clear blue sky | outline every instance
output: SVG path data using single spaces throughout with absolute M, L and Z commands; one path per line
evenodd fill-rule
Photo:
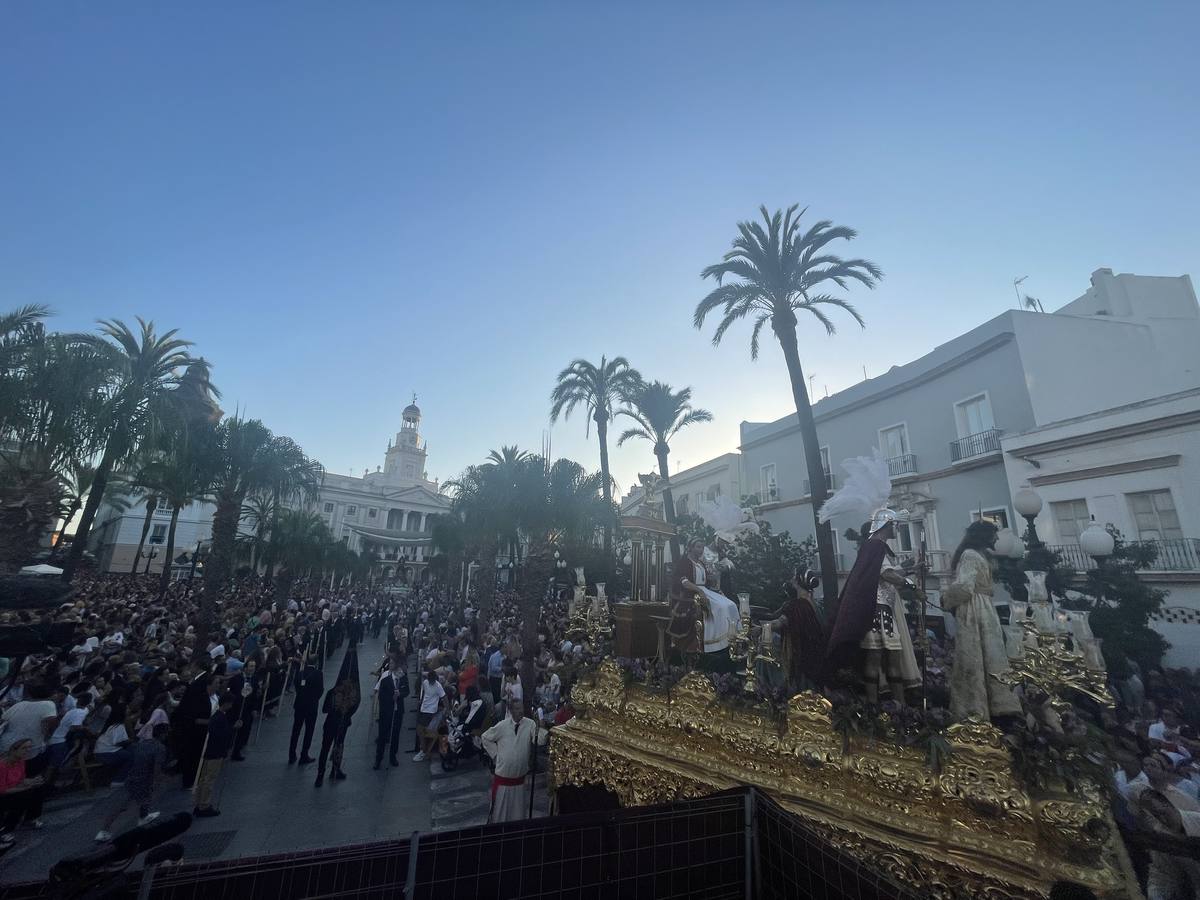
M 748 327 L 733 331 L 719 350 L 690 326 L 691 311 L 706 289 L 697 274 L 727 248 L 737 219 L 794 201 L 861 232 L 850 252 L 875 260 L 888 274 L 878 291 L 855 293 L 869 330 L 848 322 L 835 339 L 807 324 L 801 346 L 819 396 L 904 361 L 1014 305 L 1014 276 L 1051 308 L 1082 293 L 1092 269 L 1200 275 L 1197 4 L 708 3 L 37 3 L 0 5 L 0 308 L 45 301 L 62 329 L 86 328 L 96 318 L 146 316 L 189 337 L 213 363 L 226 410 L 240 407 L 295 439 L 335 472 L 377 465 L 413 389 L 424 410 L 432 476 L 446 479 L 504 442 L 539 449 L 554 373 L 573 357 L 624 354 L 649 377 L 694 387 L 697 401 L 717 417 L 674 445 L 673 460 L 686 466 L 737 446 L 738 421 L 776 419 L 792 408 L 782 358 L 772 341 L 757 364 L 749 362 Z M 580 419 L 555 427 L 555 450 L 597 466 Z M 646 444 L 614 451 L 614 471 L 624 488 L 653 464 Z

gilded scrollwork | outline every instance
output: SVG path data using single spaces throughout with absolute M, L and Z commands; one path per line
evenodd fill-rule
M 843 736 L 834 729 L 829 701 L 817 693 L 799 693 L 788 702 L 786 729 L 765 712 L 720 703 L 708 679 L 697 672 L 684 677 L 669 692 L 626 681 L 614 663 L 607 661 L 574 688 L 578 717 L 552 733 L 552 780 L 557 785 L 603 784 L 629 806 L 699 796 L 739 784 L 756 785 L 858 858 L 903 882 L 944 900 L 984 897 L 1000 900 L 1044 897 L 1052 880 L 1063 877 L 1089 885 L 1105 896 L 1120 894 L 1109 820 L 1098 791 L 1034 803 L 1014 774 L 1001 732 L 989 723 L 970 720 L 951 726 L 946 736 L 954 751 L 938 773 L 931 771 L 919 749 L 851 736 L 848 755 L 843 754 Z

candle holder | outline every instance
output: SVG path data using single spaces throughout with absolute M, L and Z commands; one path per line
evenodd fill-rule
M 745 663 L 743 690 L 747 693 L 753 693 L 757 691 L 757 679 L 755 671 L 755 664 L 759 655 L 758 650 L 751 636 L 751 619 L 748 611 L 741 615 L 737 630 L 730 641 L 728 649 L 731 659 L 735 661 L 744 659 Z
M 1076 691 L 1108 709 L 1114 708 L 1114 702 L 1108 689 L 1106 673 L 1103 668 L 1095 668 L 1094 653 L 1090 659 L 1077 647 L 1069 631 L 1050 631 L 1039 629 L 1036 616 L 1027 616 L 1018 622 L 1025 631 L 1024 654 L 1018 658 L 1010 658 L 1008 671 L 992 677 L 1009 686 L 1023 685 L 1041 690 L 1048 696 L 1052 708 L 1060 714 L 1071 709 L 1072 705 L 1066 697 L 1068 691 Z

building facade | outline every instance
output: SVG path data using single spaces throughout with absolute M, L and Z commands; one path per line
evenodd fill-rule
M 1019 488 L 1030 486 L 1044 496 L 1045 506 L 1037 521 L 1040 534 L 1085 568 L 1090 564 L 1078 550 L 1078 534 L 1093 515 L 1100 524 L 1113 523 L 1127 538 L 1161 541 L 1160 564 L 1145 576 L 1163 581 L 1174 622 L 1163 622 L 1164 633 L 1185 655 L 1196 642 L 1200 563 L 1196 558 L 1200 524 L 1200 436 L 1196 426 L 1200 380 L 1200 311 L 1190 279 L 1119 274 L 1100 268 L 1083 296 L 1052 313 L 1010 310 L 921 357 L 816 403 L 814 411 L 829 486 L 837 489 L 843 476 L 839 461 L 883 448 L 895 483 L 892 504 L 910 510 L 913 522 L 901 528 L 897 541 L 901 552 L 915 551 L 924 536 L 934 570 L 944 570 L 965 526 L 980 516 L 1017 531 L 1023 526 L 1010 499 Z M 760 515 L 798 540 L 814 532 L 802 439 L 793 414 L 771 423 L 741 423 L 742 484 L 763 499 Z M 853 562 L 853 551 L 841 534 L 862 523 L 833 521 L 841 570 Z
M 450 511 L 450 499 L 440 493 L 438 481 L 427 478 L 426 463 L 428 449 L 420 434 L 421 412 L 415 401 L 403 410 L 401 429 L 387 447 L 382 465 L 360 477 L 326 473 L 315 509 L 325 520 L 335 537 L 346 541 L 351 550 L 374 552 L 378 559 L 376 575 L 385 580 L 421 581 L 428 579 L 428 564 L 432 551 L 432 528 L 436 517 Z
M 160 573 L 166 563 L 165 546 L 171 515 L 170 507 L 158 506 L 153 512 L 146 540 L 139 557 L 138 547 L 147 512 L 143 505 L 127 508 L 115 506 L 107 500 L 99 508 L 95 524 L 89 533 L 89 549 L 95 557 L 99 571 L 130 573 L 137 558 L 137 573 Z M 177 572 L 190 571 L 193 554 L 210 542 L 214 506 L 210 504 L 193 504 L 182 509 L 177 523 L 173 564 Z
M 672 474 L 670 478 L 675 509 L 680 514 L 698 512 L 701 503 L 714 501 L 721 496 L 730 498 L 736 503 L 740 503 L 744 495 L 739 453 L 731 452 Z M 621 515 L 630 515 L 639 506 L 644 492 L 640 485 L 634 487 L 620 500 Z
M 326 472 L 317 500 L 304 506 L 322 516 L 335 538 L 345 541 L 352 550 L 373 552 L 378 558 L 375 575 L 384 580 L 421 580 L 427 578 L 427 567 L 431 553 L 433 521 L 450 509 L 450 499 L 440 493 L 438 481 L 429 479 L 425 468 L 428 449 L 420 434 L 421 411 L 414 402 L 403 410 L 401 428 L 386 449 L 383 464 L 359 477 Z M 121 510 L 106 502 L 102 507 L 88 543 L 102 571 L 131 571 L 145 517 L 144 507 Z M 176 536 L 176 567 L 186 566 L 189 561 L 180 558 L 209 542 L 214 508 L 211 504 L 194 504 L 181 511 Z M 171 511 L 161 508 L 155 511 L 138 571 L 162 571 L 162 548 Z

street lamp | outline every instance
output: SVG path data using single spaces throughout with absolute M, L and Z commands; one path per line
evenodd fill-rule
M 1043 508 L 1042 498 L 1030 487 L 1024 487 L 1013 496 L 1014 506 L 1019 515 L 1026 519 L 1028 527 L 1024 538 L 1030 549 L 1042 546 L 1033 521 Z
M 1115 541 L 1111 533 L 1096 522 L 1093 518 L 1090 525 L 1081 533 L 1079 540 L 1080 547 L 1087 555 L 1096 559 L 1098 565 L 1102 565 L 1105 558 L 1111 556 L 1115 547 Z

